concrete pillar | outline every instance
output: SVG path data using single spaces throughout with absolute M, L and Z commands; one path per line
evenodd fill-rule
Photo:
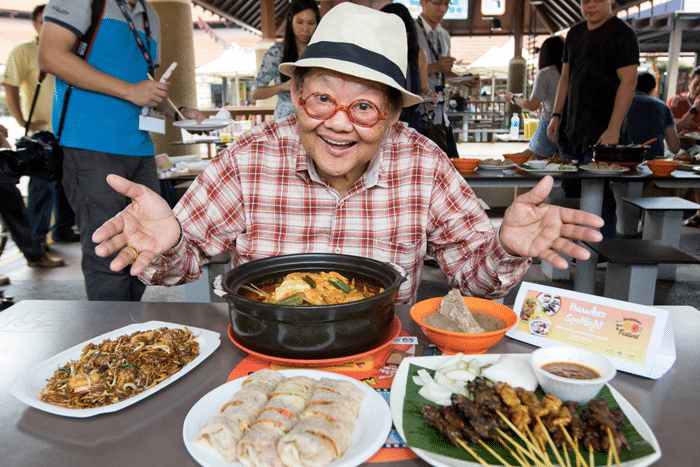
M 674 16 L 672 21 L 673 27 L 669 37 L 668 59 L 667 70 L 666 95 L 662 99 L 666 102 L 677 93 L 677 87 L 679 68 L 678 70 L 679 57 L 681 49 L 682 37 L 682 21 L 677 14 Z
M 192 16 L 190 0 L 148 0 L 159 15 L 161 27 L 161 53 L 160 66 L 155 72 L 155 79 L 159 79 L 162 74 L 174 60 L 179 64 L 169 79 L 169 99 L 178 107 L 182 106 L 197 108 Z M 169 118 L 166 122 L 166 135 L 151 133 L 155 148 L 155 154 L 166 153 L 171 156 L 199 154 L 202 149 L 197 145 L 173 145 L 169 143 L 182 140 L 181 130 L 173 125 Z

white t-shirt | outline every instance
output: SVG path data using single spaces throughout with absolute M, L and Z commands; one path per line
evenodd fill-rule
M 551 119 L 555 98 L 560 77 L 560 73 L 555 66 L 549 66 L 540 70 L 536 76 L 531 94 L 531 98 L 539 98 L 542 102 L 542 108 L 540 113 L 542 121 Z

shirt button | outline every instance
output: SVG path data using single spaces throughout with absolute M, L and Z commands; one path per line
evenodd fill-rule
M 336 254 L 340 254 L 341 253 L 341 249 L 338 247 L 339 248 L 335 248 L 335 252 Z

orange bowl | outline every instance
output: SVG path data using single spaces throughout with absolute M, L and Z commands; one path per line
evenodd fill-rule
M 517 164 L 521 164 L 524 163 L 529 160 L 530 156 L 531 155 L 525 154 L 503 154 L 503 157 Z
M 680 166 L 680 161 L 662 160 L 651 160 L 646 162 L 647 165 L 652 172 L 656 176 L 661 176 L 665 177 L 668 176 Z
M 478 166 L 480 162 L 480 159 L 470 158 L 451 158 L 454 165 L 460 173 L 470 173 L 474 171 Z
M 482 354 L 502 339 L 506 332 L 517 323 L 517 316 L 513 309 L 494 301 L 471 297 L 462 297 L 469 310 L 487 313 L 497 317 L 505 322 L 505 327 L 500 330 L 475 334 L 445 331 L 423 324 L 423 317 L 437 310 L 442 297 L 437 297 L 418 302 L 410 310 L 411 317 L 419 326 L 428 339 L 438 347 L 444 354 L 454 354 L 458 353 L 471 354 Z

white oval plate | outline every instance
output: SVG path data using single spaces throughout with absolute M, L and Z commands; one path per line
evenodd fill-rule
M 162 327 L 175 328 L 184 328 L 184 325 L 158 321 L 148 321 L 150 322 L 132 324 L 104 334 L 84 342 L 62 352 L 50 358 L 21 374 L 15 381 L 10 389 L 10 393 L 23 402 L 37 409 L 57 415 L 78 418 L 85 418 L 118 411 L 134 404 L 150 396 L 176 381 L 188 373 L 213 353 L 220 343 L 220 333 L 194 327 L 187 326 L 195 335 L 199 335 L 200 354 L 191 362 L 169 378 L 157 384 L 149 389 L 117 403 L 100 407 L 81 409 L 72 409 L 47 403 L 40 400 L 40 393 L 59 366 L 64 365 L 71 360 L 78 360 L 84 347 L 90 343 L 98 345 L 106 339 L 114 339 L 125 334 L 130 334 L 134 332 L 151 330 Z
M 198 125 L 195 119 L 178 121 L 173 122 L 173 126 L 179 127 L 188 131 L 214 131 L 226 127 L 235 121 L 231 119 L 207 118 L 202 121 L 202 123 Z
M 629 171 L 630 169 L 624 167 L 620 169 L 614 170 L 605 170 L 589 168 L 582 166 L 581 165 L 580 169 L 587 172 L 595 174 L 607 175 L 620 174 Z
M 386 441 L 392 425 L 391 411 L 383 397 L 367 385 L 344 375 L 324 371 L 300 369 L 279 370 L 285 377 L 304 376 L 317 380 L 323 378 L 347 380 L 352 383 L 365 393 L 352 435 L 350 446 L 344 454 L 328 466 L 332 467 L 354 467 L 363 463 L 378 451 Z M 194 442 L 195 435 L 211 417 L 218 414 L 221 408 L 241 387 L 245 376 L 224 384 L 214 389 L 201 398 L 191 409 L 185 419 L 183 427 L 183 437 L 185 445 L 191 456 L 203 467 L 243 467 L 241 463 L 228 464 L 215 450 Z
M 517 166 L 524 171 L 531 173 L 543 174 L 560 173 L 575 172 L 579 169 L 575 166 L 567 164 L 560 164 L 560 166 L 564 165 L 568 168 L 562 169 L 538 169 L 523 167 L 523 163 Z
M 394 425 L 402 439 L 405 439 L 405 433 L 403 429 L 403 404 L 405 396 L 408 371 L 411 364 L 433 370 L 452 355 L 442 356 L 408 357 L 403 359 L 395 375 L 390 392 L 390 404 Z M 607 385 L 610 391 L 629 421 L 643 438 L 654 448 L 655 452 L 645 457 L 633 461 L 622 463 L 623 467 L 646 467 L 658 460 L 661 456 L 661 450 L 657 440 L 650 428 L 631 404 L 617 391 L 611 386 Z M 441 455 L 416 448 L 411 448 L 418 456 L 431 465 L 438 467 L 481 467 L 480 463 L 466 461 Z M 481 355 L 465 355 L 467 360 L 476 359 L 480 366 L 495 363 L 500 358 L 501 354 L 485 354 Z M 516 358 L 529 361 L 530 357 L 529 353 L 521 354 L 508 354 Z M 500 464 L 491 467 L 501 467 Z

